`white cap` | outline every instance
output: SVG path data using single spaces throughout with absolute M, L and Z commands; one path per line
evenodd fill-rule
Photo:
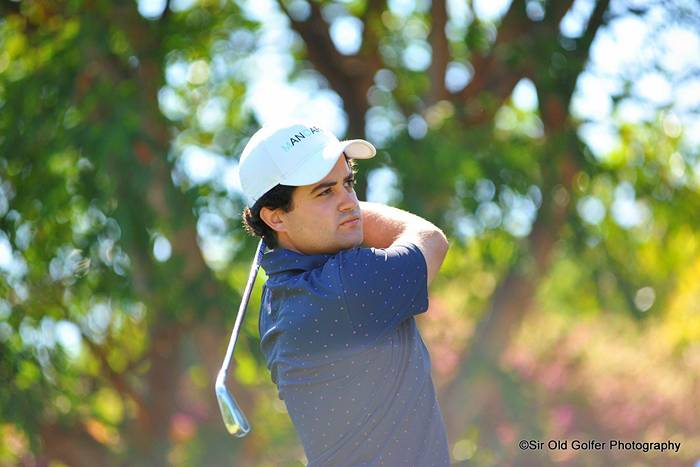
M 370 143 L 361 139 L 339 141 L 332 133 L 315 124 L 296 122 L 292 123 L 263 126 L 250 138 L 241 155 L 239 165 L 239 181 L 250 207 L 268 191 L 279 184 L 294 186 L 310 185 L 323 179 L 332 169 L 343 152 L 351 159 L 368 159 L 376 156 L 376 148 Z

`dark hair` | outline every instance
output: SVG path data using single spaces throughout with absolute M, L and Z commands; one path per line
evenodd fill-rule
M 278 184 L 267 192 L 255 202 L 252 207 L 246 207 L 243 211 L 242 216 L 243 226 L 248 233 L 253 236 L 262 237 L 268 248 L 273 249 L 278 246 L 277 235 L 275 231 L 260 217 L 260 212 L 263 207 L 267 207 L 271 209 L 275 209 L 279 208 L 286 212 L 293 210 L 292 197 L 294 190 L 298 187 Z M 345 158 L 352 172 L 356 174 L 356 162 L 345 154 Z

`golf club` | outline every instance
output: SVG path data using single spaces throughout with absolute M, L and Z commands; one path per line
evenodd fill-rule
M 222 366 L 217 376 L 215 386 L 215 391 L 225 426 L 230 433 L 237 437 L 244 437 L 250 430 L 250 426 L 245 416 L 237 404 L 234 398 L 228 390 L 226 386 L 226 378 L 227 372 L 245 313 L 250 296 L 257 274 L 260 263 L 265 247 L 266 246 L 262 238 L 258 245 L 256 253 L 250 271 L 246 286 L 238 311 L 236 319 Z

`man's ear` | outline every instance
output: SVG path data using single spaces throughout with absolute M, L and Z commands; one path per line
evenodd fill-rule
M 287 231 L 285 223 L 284 212 L 281 208 L 272 209 L 267 207 L 262 207 L 260 213 L 260 218 L 272 229 L 277 232 L 283 232 Z

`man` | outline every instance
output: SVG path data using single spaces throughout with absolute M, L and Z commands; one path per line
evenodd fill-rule
M 244 209 L 244 225 L 251 234 L 262 236 L 270 250 L 263 255 L 261 264 L 269 277 L 263 288 L 259 325 L 261 348 L 276 386 L 302 442 L 310 466 L 449 466 L 448 443 L 431 376 L 429 356 L 412 316 L 428 309 L 428 285 L 438 272 L 449 245 L 443 233 L 433 224 L 408 212 L 375 203 L 359 202 L 353 188 L 355 159 L 369 159 L 377 153 L 373 145 L 363 140 L 341 141 L 318 126 L 295 123 L 261 128 L 251 139 L 242 153 L 239 169 L 241 185 L 251 207 Z

